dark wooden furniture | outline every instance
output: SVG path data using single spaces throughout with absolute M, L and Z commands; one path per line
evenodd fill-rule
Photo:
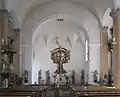
M 107 97 L 110 96 L 108 97 L 113 97 L 117 96 L 120 97 L 120 90 L 115 88 L 111 88 L 103 86 L 71 86 L 71 90 L 70 95 L 72 95 L 74 97 L 101 97 L 99 96 Z
M 0 90 L 0 97 L 14 97 L 12 96 L 17 97 L 28 97 L 26 96 L 33 97 L 46 97 L 46 94 L 49 88 L 48 86 L 43 86 L 45 87 L 41 86 L 32 86 L 28 85 L 28 86 L 17 87 L 13 88 L 7 88 L 3 89 L 2 87 Z

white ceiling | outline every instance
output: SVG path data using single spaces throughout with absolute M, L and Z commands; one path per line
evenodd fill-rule
M 50 18 L 45 21 L 39 25 L 38 26 L 35 30 L 33 36 L 33 45 L 35 45 L 38 41 L 42 41 L 40 42 L 44 45 L 46 44 L 47 46 L 52 44 L 54 42 L 55 44 L 55 41 L 53 41 L 57 35 L 57 37 L 59 37 L 60 42 L 64 42 L 63 43 L 66 41 L 68 42 L 69 46 L 72 45 L 72 47 L 75 42 L 76 44 L 76 42 L 80 37 L 82 44 L 85 44 L 85 39 L 89 40 L 89 38 L 84 28 L 83 28 L 77 24 L 73 21 L 72 21 L 67 17 L 61 17 L 64 18 L 64 21 L 58 22 L 56 19 L 58 18 L 56 17 L 53 18 Z M 45 43 L 46 41 L 47 43 L 47 44 Z
M 24 19 L 31 11 L 31 10 L 40 4 L 43 4 L 47 2 L 54 1 L 58 1 L 56 0 L 6 0 L 5 3 L 6 1 L 5 5 L 7 9 L 11 12 L 12 11 L 15 15 L 16 13 L 17 18 L 19 22 L 19 25 L 17 26 L 21 26 Z M 77 3 L 78 4 L 80 4 L 87 8 L 96 16 L 97 16 L 98 20 L 102 23 L 102 19 L 105 11 L 107 8 L 111 8 L 112 10 L 113 6 L 113 0 L 66 0 L 69 1 L 73 1 Z

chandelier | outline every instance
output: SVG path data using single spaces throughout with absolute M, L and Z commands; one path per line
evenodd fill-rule
M 58 74 L 62 74 L 67 73 L 65 69 L 63 68 L 63 64 L 68 63 L 68 62 L 70 59 L 70 51 L 65 48 L 62 47 L 58 41 L 57 39 L 56 43 L 58 46 L 58 48 L 53 49 L 51 52 L 51 59 L 54 61 L 52 62 L 58 65 L 57 69 L 54 73 Z

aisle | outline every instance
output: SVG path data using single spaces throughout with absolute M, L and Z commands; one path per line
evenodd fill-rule
M 68 90 L 60 90 L 60 92 L 56 92 L 56 91 L 53 92 L 54 96 L 55 97 L 70 97 L 70 91 Z

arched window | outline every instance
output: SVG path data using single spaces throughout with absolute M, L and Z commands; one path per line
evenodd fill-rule
M 85 61 L 87 62 L 89 59 L 89 49 L 88 40 L 85 40 Z

